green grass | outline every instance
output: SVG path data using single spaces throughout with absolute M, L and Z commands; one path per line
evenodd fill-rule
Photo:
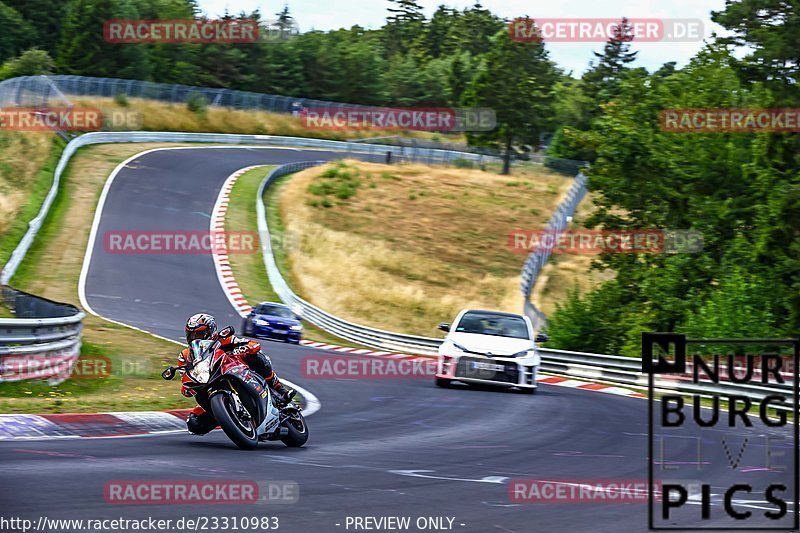
M 130 343 L 107 345 L 85 342 L 84 340 L 79 361 L 106 365 L 108 371 L 95 374 L 88 372 L 82 377 L 76 377 L 80 372 L 74 371 L 71 378 L 57 385 L 51 385 L 43 380 L 0 383 L 0 413 L 44 413 L 87 412 L 130 410 L 162 410 L 194 407 L 194 402 L 180 395 L 177 384 L 164 382 L 159 376 L 160 370 L 168 364 L 174 364 L 177 346 L 170 347 L 170 353 L 165 350 L 161 355 L 136 353 Z M 138 346 L 150 346 L 149 338 L 146 342 L 138 342 Z M 136 333 L 140 336 L 149 337 L 142 333 Z M 82 368 L 80 362 L 75 367 Z
M 81 359 L 86 360 L 101 357 L 111 360 L 112 368 L 120 368 L 131 361 L 144 365 L 145 372 L 133 374 L 113 372 L 109 375 L 87 379 L 70 379 L 53 387 L 43 380 L 0 383 L 0 413 L 46 413 L 173 409 L 191 407 L 195 402 L 180 396 L 178 382 L 165 382 L 160 377 L 161 368 L 174 362 L 180 346 L 118 324 L 111 323 L 90 315 L 84 321 L 84 332 Z M 112 144 L 81 149 L 65 171 L 56 199 L 33 245 L 13 280 L 15 286 L 40 292 L 44 283 L 50 296 L 62 301 L 75 301 L 75 289 L 91 220 L 105 179 L 117 164 L 142 149 L 138 146 L 106 148 Z M 233 262 L 244 261 L 243 268 L 237 268 L 237 278 L 252 303 L 264 300 L 279 301 L 267 281 L 261 253 L 232 255 Z M 260 169 L 251 174 L 252 178 L 239 181 L 233 195 L 228 217 L 241 211 L 248 231 L 256 231 L 255 204 L 258 185 L 268 169 Z M 23 229 L 36 213 L 52 181 L 51 169 L 41 169 L 39 202 L 31 201 L 32 215 L 19 217 L 24 220 Z M 325 342 L 348 344 L 307 324 L 306 336 Z M 84 230 L 65 232 L 64 225 L 69 223 Z M 7 309 L 0 307 L 0 316 L 12 316 Z M 54 259 L 64 251 L 70 260 Z M 59 154 L 54 150 L 55 162 Z
M 153 410 L 191 407 L 194 403 L 178 394 L 178 384 L 163 381 L 160 377 L 160 370 L 168 364 L 173 364 L 180 346 L 90 315 L 84 319 L 83 341 L 80 358 L 85 361 L 99 357 L 108 358 L 114 371 L 107 375 L 69 379 L 54 387 L 42 380 L 0 383 L 0 413 L 30 413 L 89 412 L 123 410 Z M 37 293 L 36 286 L 41 290 L 42 279 L 47 275 L 47 292 L 55 292 L 59 301 L 73 301 L 90 223 L 106 176 L 123 160 L 142 149 L 138 146 L 128 148 L 112 145 L 83 148 L 73 159 L 63 175 L 58 194 L 33 245 L 13 280 L 15 286 Z M 58 268 L 55 277 L 53 258 L 63 251 L 75 259 L 68 267 Z M 64 234 L 63 225 L 80 219 L 85 232 Z M 87 165 L 98 178 L 94 180 L 84 171 L 75 171 L 80 164 Z M 124 367 L 135 361 L 137 372 L 125 372 Z M 106 154 L 106 146 L 112 146 L 115 155 Z M 77 202 L 73 196 L 83 194 L 84 199 Z M 87 191 L 91 200 L 85 199 Z
M 330 195 L 339 200 L 345 200 L 354 196 L 361 183 L 359 168 L 354 167 L 350 167 L 343 161 L 337 161 L 334 165 L 327 169 L 320 175 L 320 179 L 316 180 L 308 186 L 308 192 L 323 199 L 319 203 L 324 207 L 329 207 L 333 205 Z
M 251 170 L 239 177 L 231 192 L 226 219 L 226 231 L 257 231 L 256 201 L 259 185 L 269 170 L 269 167 Z M 254 254 L 231 254 L 230 258 L 232 270 L 243 295 L 252 306 L 263 301 L 281 302 L 269 282 L 260 251 Z M 268 224 L 272 238 L 272 249 L 280 271 L 291 287 L 293 281 L 289 265 L 289 248 L 286 244 L 284 225 L 280 218 L 278 203 L 280 190 L 292 176 L 288 175 L 278 179 L 265 191 L 264 200 Z M 335 336 L 309 323 L 304 321 L 304 337 L 316 341 L 362 348 L 361 346 Z
M 66 144 L 63 140 L 54 135 L 50 155 L 45 164 L 38 172 L 26 202 L 7 231 L 0 238 L 0 265 L 5 265 L 9 258 L 28 228 L 28 223 L 37 215 L 48 192 L 52 185 L 55 169 L 62 152 Z

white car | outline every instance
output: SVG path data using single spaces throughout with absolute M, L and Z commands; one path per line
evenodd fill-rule
M 544 334 L 536 335 L 529 317 L 521 315 L 496 311 L 476 310 L 462 310 L 452 325 L 445 323 L 439 324 L 438 329 L 448 332 L 438 351 L 439 356 L 436 377 L 436 385 L 447 388 L 453 380 L 468 383 L 479 383 L 518 388 L 533 395 L 537 387 L 536 379 L 540 360 L 536 342 L 545 342 L 548 337 Z

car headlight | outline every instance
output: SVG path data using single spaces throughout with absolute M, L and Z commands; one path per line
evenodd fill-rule
M 199 383 L 207 383 L 209 379 L 210 375 L 210 361 L 206 359 L 195 364 L 189 372 L 190 377 L 195 381 Z
M 535 353 L 533 349 L 527 349 L 513 354 L 513 355 L 510 356 L 515 358 L 519 357 L 524 357 L 531 356 Z
M 269 322 L 265 320 L 261 319 L 254 319 L 254 324 L 261 326 L 268 326 L 269 324 Z
M 292 325 L 291 328 L 291 330 L 297 331 L 301 331 L 303 330 L 303 326 L 301 325 Z

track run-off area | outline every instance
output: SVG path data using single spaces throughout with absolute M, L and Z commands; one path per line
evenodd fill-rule
M 182 433 L 121 438 L 68 439 L 0 442 L 0 505 L 8 514 L 37 521 L 44 513 L 50 519 L 152 518 L 177 520 L 183 517 L 278 517 L 279 531 L 298 532 L 355 531 L 352 517 L 410 517 L 411 531 L 416 531 L 419 518 L 442 518 L 423 522 L 434 528 L 468 532 L 587 531 L 646 531 L 647 503 L 519 503 L 508 492 L 513 480 L 648 480 L 648 419 L 647 400 L 545 385 L 534 396 L 468 387 L 437 388 L 431 379 L 304 379 L 300 361 L 306 355 L 343 357 L 341 353 L 262 340 L 280 376 L 310 392 L 322 406 L 309 417 L 310 439 L 305 448 L 291 449 L 280 443 L 263 443 L 254 451 L 239 451 L 220 430 L 203 437 Z M 151 150 L 131 158 L 118 168 L 103 190 L 79 288 L 84 307 L 98 316 L 176 341 L 182 338 L 185 319 L 196 312 L 212 312 L 220 326 L 242 324 L 240 315 L 222 289 L 212 257 L 207 254 L 115 254 L 106 252 L 102 235 L 114 231 L 206 231 L 225 179 L 243 167 L 340 158 L 337 152 L 275 148 L 199 147 Z M 294 482 L 299 488 L 299 498 L 293 504 L 211 505 L 172 503 L 160 505 L 120 505 L 107 502 L 106 484 L 117 480 L 242 480 Z M 698 476 L 721 488 L 737 480 L 734 469 L 711 457 Z M 670 443 L 670 454 L 697 457 L 697 442 L 690 438 Z M 743 461 L 754 463 L 764 456 L 764 442 L 751 442 Z M 762 427 L 763 435 L 789 435 L 785 430 Z M 761 512 L 758 504 L 743 503 L 754 512 Z

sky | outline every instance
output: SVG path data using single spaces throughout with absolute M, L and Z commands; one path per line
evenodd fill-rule
M 711 11 L 724 9 L 725 0 L 567 0 L 543 2 L 534 0 L 482 0 L 482 5 L 499 16 L 510 19 L 522 16 L 549 18 L 619 18 L 623 16 L 630 18 L 650 18 L 701 19 L 706 40 L 714 32 L 724 36 L 725 31 L 710 21 Z M 302 32 L 313 29 L 326 30 L 350 27 L 357 24 L 365 28 L 376 29 L 384 24 L 390 2 L 386 0 L 288 0 L 287 3 Z M 633 49 L 639 51 L 636 64 L 653 71 L 668 61 L 675 61 L 682 67 L 703 45 L 702 41 L 677 43 L 634 43 Z M 559 66 L 578 75 L 586 69 L 594 51 L 602 51 L 602 43 L 553 43 L 546 44 L 551 57 Z M 200 7 L 211 18 L 221 16 L 227 10 L 232 13 L 247 12 L 259 9 L 265 18 L 270 19 L 283 8 L 284 0 L 199 0 Z M 443 4 L 460 9 L 473 5 L 475 0 L 419 0 L 429 18 L 439 4 Z

